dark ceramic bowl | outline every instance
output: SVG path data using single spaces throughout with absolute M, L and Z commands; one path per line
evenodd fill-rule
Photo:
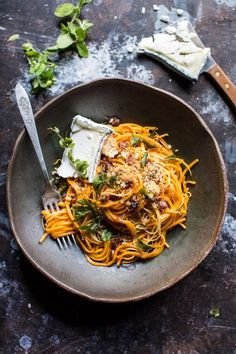
M 142 299 L 169 287 L 184 277 L 202 261 L 214 246 L 223 221 L 226 205 L 227 183 L 224 164 L 217 143 L 205 123 L 195 111 L 179 98 L 165 91 L 139 83 L 122 79 L 103 79 L 73 88 L 44 106 L 36 115 L 38 131 L 48 170 L 52 170 L 52 164 L 61 154 L 56 142 L 46 128 L 57 125 L 63 132 L 70 127 L 73 116 L 80 114 L 100 122 L 107 116 L 118 116 L 122 122 L 134 122 L 144 125 L 153 125 L 159 127 L 159 132 L 168 132 L 170 145 L 179 150 L 179 155 L 189 162 L 198 157 L 200 162 L 193 170 L 194 179 L 198 182 L 192 189 L 192 198 L 189 205 L 186 231 L 176 228 L 168 234 L 169 249 L 156 258 L 145 262 L 137 262 L 129 266 L 115 267 L 96 267 L 89 264 L 79 249 L 75 247 L 61 252 L 55 241 L 48 239 L 40 246 L 38 241 L 43 232 L 40 215 L 41 207 L 41 195 L 44 190 L 42 175 L 28 135 L 23 131 L 17 139 L 8 171 L 7 191 L 9 212 L 12 228 L 20 248 L 36 268 L 57 284 L 72 292 L 94 300 L 109 302 L 121 302 Z

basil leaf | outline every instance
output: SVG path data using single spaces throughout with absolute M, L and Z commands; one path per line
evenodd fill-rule
M 61 18 L 71 15 L 74 10 L 75 6 L 71 3 L 63 3 L 59 5 L 58 5 L 54 11 L 55 16 L 59 17 L 60 18 Z
M 101 237 L 102 241 L 107 241 L 111 239 L 112 237 L 112 233 L 107 229 L 105 229 L 102 233 Z
M 78 52 L 81 57 L 87 58 L 89 53 L 88 50 L 87 46 L 86 46 L 85 42 L 80 42 L 76 44 L 76 48 Z
M 73 44 L 74 42 L 73 37 L 72 39 L 69 33 L 64 34 L 63 32 L 62 35 L 61 33 L 57 39 L 57 42 L 56 42 L 58 49 L 63 49 L 67 48 Z
M 19 39 L 20 37 L 20 35 L 19 34 L 15 34 L 13 35 L 8 38 L 8 43 L 10 41 L 14 41 Z
M 148 154 L 149 153 L 145 152 L 140 161 L 140 165 L 143 169 L 146 164 L 148 159 Z

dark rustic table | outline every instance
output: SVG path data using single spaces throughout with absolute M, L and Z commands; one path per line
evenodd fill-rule
M 185 100 L 199 112 L 212 131 L 218 141 L 227 166 L 230 190 L 228 208 L 224 225 L 217 244 L 207 258 L 190 275 L 173 287 L 144 301 L 119 305 L 112 305 L 89 302 L 79 297 L 67 293 L 53 284 L 32 267 L 18 248 L 12 234 L 7 213 L 5 188 L 6 180 L 6 171 L 15 140 L 23 125 L 17 109 L 13 91 L 16 82 L 20 81 L 29 89 L 27 69 L 20 45 L 28 39 L 39 49 L 53 43 L 58 33 L 57 22 L 52 12 L 59 1 L 47 0 L 30 1 L 0 0 L 0 7 L 0 46 L 1 76 L 0 87 L 1 121 L 0 141 L 1 147 L 0 175 L 1 191 L 0 221 L 1 225 L 0 238 L 0 353 L 102 353 L 132 353 L 195 354 L 199 353 L 226 354 L 236 353 L 235 259 L 236 215 L 236 119 L 229 107 L 206 76 L 201 76 L 196 85 L 188 82 L 148 58 L 136 58 L 131 51 L 138 39 L 153 32 L 157 14 L 153 9 L 153 4 L 160 4 L 160 0 L 96 0 L 84 9 L 84 14 L 95 24 L 90 34 L 90 57 L 84 61 L 70 54 L 64 55 L 59 65 L 57 83 L 51 91 L 31 98 L 35 110 L 41 107 L 44 103 L 73 85 L 101 76 L 122 76 L 142 81 L 175 93 Z M 236 81 L 236 0 L 162 0 L 166 6 L 180 7 L 189 12 L 204 43 L 212 48 L 213 56 L 235 83 Z M 7 42 L 8 36 L 18 32 L 22 38 L 15 42 Z M 219 308 L 220 316 L 216 318 L 209 315 L 209 310 Z

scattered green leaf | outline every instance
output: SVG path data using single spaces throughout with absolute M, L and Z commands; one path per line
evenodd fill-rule
M 59 5 L 58 5 L 55 10 L 54 12 L 55 16 L 60 17 L 58 18 L 62 18 L 68 16 L 72 14 L 75 8 L 75 6 L 71 3 L 63 3 Z
M 211 316 L 216 318 L 220 316 L 220 313 L 219 308 L 212 308 L 209 313 L 210 315 Z
M 142 241 L 143 240 L 138 240 L 136 244 L 139 248 L 143 250 L 148 252 L 148 251 L 152 250 L 152 247 L 151 247 L 147 244 Z
M 171 155 L 166 157 L 165 160 L 176 160 L 177 158 L 178 157 L 174 154 Z
M 112 233 L 107 229 L 106 229 L 102 232 L 101 237 L 102 241 L 107 241 L 111 239 L 112 237 Z
M 63 138 L 60 133 L 60 131 L 58 127 L 49 127 L 48 130 L 55 134 L 59 139 L 59 144 L 63 149 L 68 148 L 73 148 L 74 144 L 73 139 L 69 137 L 65 137 Z
M 85 216 L 90 215 L 96 217 L 99 215 L 99 211 L 95 203 L 92 202 L 86 199 L 80 199 L 73 207 L 74 214 L 76 219 L 76 221 L 81 221 Z
M 93 182 L 93 186 L 96 192 L 99 193 L 104 185 L 106 184 L 110 186 L 114 186 L 113 185 L 116 180 L 116 175 L 112 175 L 111 177 L 108 177 L 106 173 L 101 173 L 94 178 Z
M 69 2 L 63 3 L 57 6 L 54 12 L 55 16 L 61 18 L 63 22 L 60 23 L 60 33 L 56 41 L 56 44 L 49 47 L 41 52 L 34 49 L 31 43 L 26 43 L 22 46 L 29 65 L 29 71 L 32 76 L 32 88 L 34 93 L 36 93 L 43 89 L 51 87 L 56 80 L 55 77 L 55 59 L 49 59 L 49 57 L 57 53 L 57 52 L 69 49 L 76 51 L 78 55 L 85 58 L 89 56 L 89 52 L 85 42 L 88 31 L 93 25 L 89 20 L 82 20 L 79 18 L 84 5 L 92 2 L 92 0 L 80 0 L 76 6 Z M 9 38 L 9 41 L 18 39 L 20 35 L 16 34 Z
M 145 152 L 140 161 L 140 165 L 143 169 L 144 168 L 147 162 L 148 158 L 148 154 L 149 153 Z
M 20 37 L 20 35 L 18 34 L 14 34 L 12 35 L 8 38 L 8 42 L 11 41 L 15 41 L 19 39 Z
M 71 46 L 74 42 L 73 37 L 72 39 L 69 33 L 62 33 L 58 36 L 56 44 L 58 49 L 65 49 Z
M 141 142 L 141 139 L 138 137 L 134 135 L 133 135 L 131 139 L 131 145 L 133 146 L 137 146 L 137 144 Z
M 148 193 L 145 188 L 141 188 L 140 191 L 141 194 L 145 196 L 145 198 L 149 199 L 150 200 L 154 199 L 153 198 L 153 194 L 152 193 Z

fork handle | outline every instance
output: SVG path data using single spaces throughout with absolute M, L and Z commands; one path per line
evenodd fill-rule
M 50 184 L 48 172 L 46 166 L 40 144 L 36 126 L 34 117 L 31 104 L 28 96 L 25 90 L 22 86 L 22 85 L 18 83 L 15 88 L 15 90 L 16 98 L 19 110 L 20 110 L 21 116 L 24 122 L 25 127 L 28 133 L 32 143 L 39 162 L 42 172 L 44 180 L 46 185 Z

